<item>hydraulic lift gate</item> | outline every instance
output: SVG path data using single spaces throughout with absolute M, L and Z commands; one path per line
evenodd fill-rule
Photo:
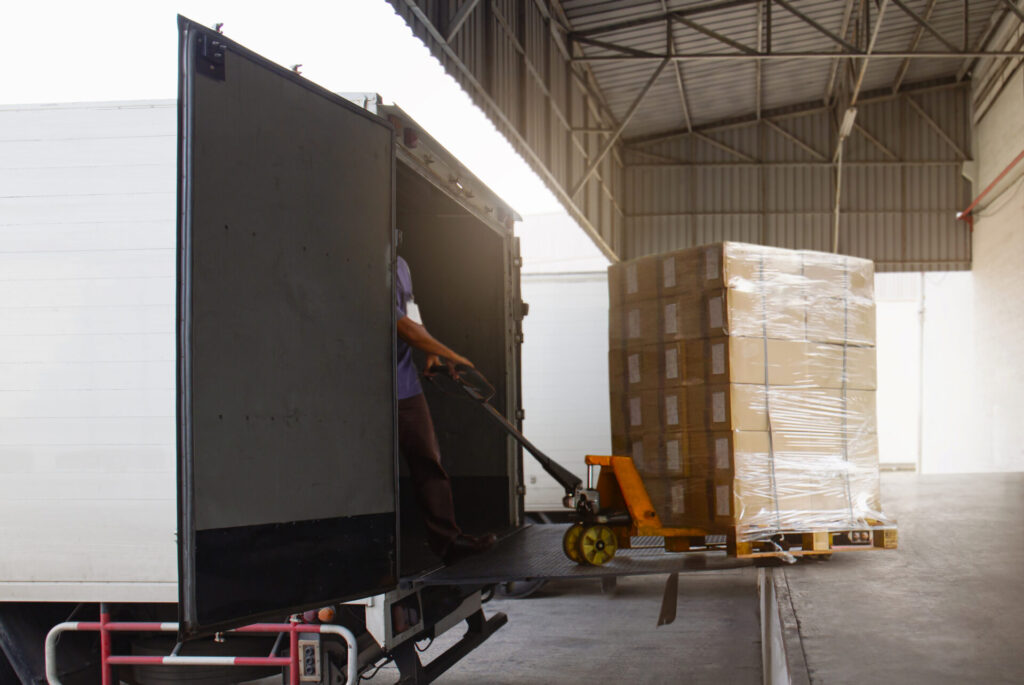
M 179 608 L 182 633 L 190 635 L 303 608 L 379 593 L 396 586 L 397 552 L 393 265 L 394 167 L 393 131 L 387 123 L 207 29 L 180 17 L 179 123 L 178 312 Z

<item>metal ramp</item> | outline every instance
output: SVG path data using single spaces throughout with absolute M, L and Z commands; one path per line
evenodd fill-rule
M 586 566 L 577 564 L 565 557 L 562 551 L 562 538 L 567 526 L 563 524 L 532 524 L 519 529 L 500 539 L 492 549 L 409 580 L 428 585 L 490 584 L 500 582 L 571 578 L 593 578 L 722 570 L 749 567 L 753 563 L 749 560 L 731 558 L 723 551 L 679 553 L 666 553 L 659 538 L 650 538 L 650 546 L 619 550 L 614 558 L 604 566 Z

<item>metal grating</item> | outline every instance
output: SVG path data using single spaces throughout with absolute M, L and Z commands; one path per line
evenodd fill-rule
M 752 560 L 729 558 L 724 551 L 706 552 L 666 553 L 660 538 L 645 539 L 650 547 L 619 550 L 611 561 L 600 567 L 579 565 L 565 557 L 562 551 L 562 538 L 568 525 L 536 524 L 526 527 L 499 541 L 494 548 L 477 556 L 469 557 L 415 580 L 426 585 L 449 584 L 484 584 L 507 581 L 564 578 L 589 578 L 724 570 L 753 566 Z

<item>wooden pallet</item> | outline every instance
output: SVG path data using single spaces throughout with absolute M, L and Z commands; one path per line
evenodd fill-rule
M 738 558 L 783 558 L 789 556 L 829 556 L 836 552 L 894 549 L 898 548 L 898 532 L 895 527 L 868 531 L 824 531 L 786 534 L 776 541 L 737 541 L 734 531 L 723 535 L 710 533 L 703 535 L 669 535 L 664 538 L 666 551 L 673 552 L 708 551 L 725 549 L 731 556 Z

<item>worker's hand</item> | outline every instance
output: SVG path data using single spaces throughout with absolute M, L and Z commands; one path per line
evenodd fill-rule
M 455 353 L 453 356 L 445 360 L 448 364 L 449 370 L 453 378 L 458 378 L 459 374 L 456 367 L 462 365 L 471 368 L 475 368 L 472 362 L 466 358 Z
M 429 377 L 436 375 L 436 368 L 445 366 L 439 355 L 431 354 L 426 357 L 424 376 Z
M 432 354 L 427 356 L 425 366 L 424 376 L 429 377 L 436 375 L 438 367 L 446 366 L 450 376 L 454 378 L 458 378 L 457 365 L 464 365 L 471 368 L 475 368 L 472 362 L 463 356 L 454 353 L 449 357 L 445 358 Z

